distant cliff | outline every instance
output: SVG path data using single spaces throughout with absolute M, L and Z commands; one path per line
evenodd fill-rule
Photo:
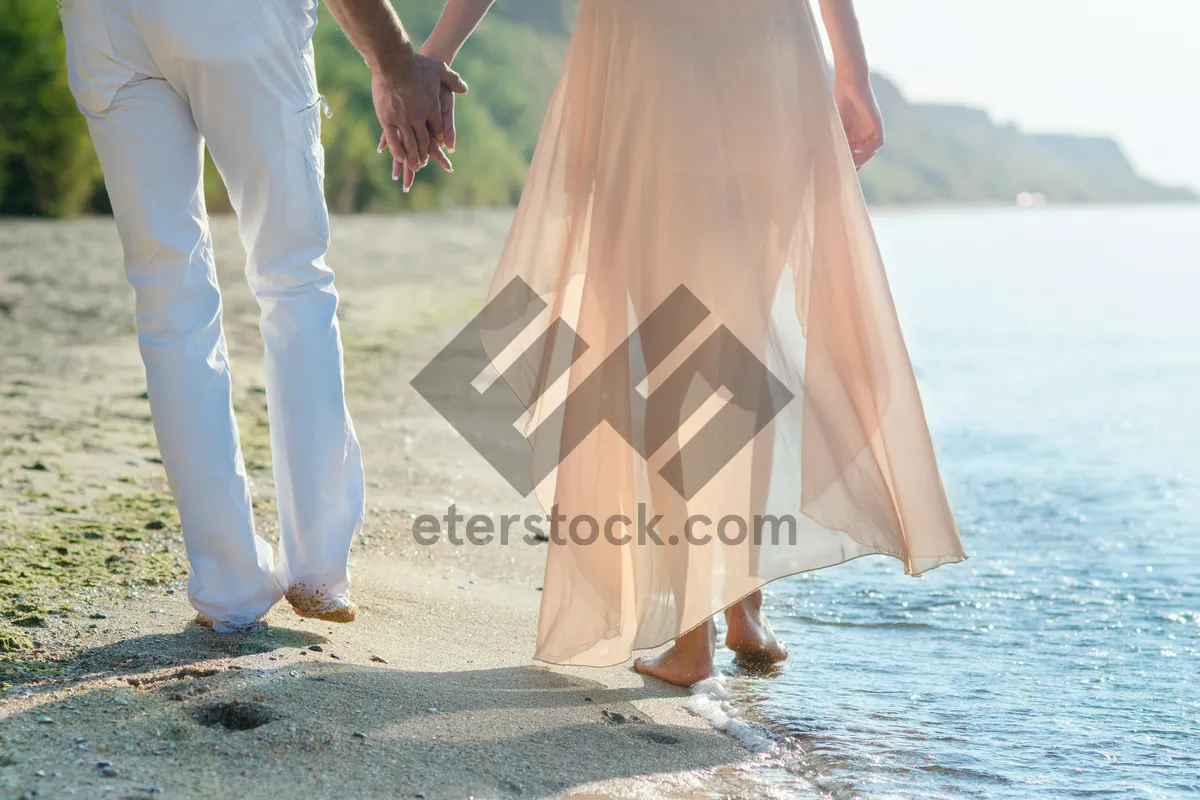
M 1161 202 L 1196 201 L 1198 195 L 1184 188 L 1162 186 L 1138 176 L 1117 142 L 1108 138 L 1022 133 L 1016 126 L 995 124 L 982 110 L 952 105 L 915 104 L 907 101 L 893 83 L 877 74 L 872 81 L 885 119 L 886 146 L 862 174 L 864 192 L 870 201 L 878 203 L 994 202 L 1013 203 L 1021 193 L 1052 203 Z

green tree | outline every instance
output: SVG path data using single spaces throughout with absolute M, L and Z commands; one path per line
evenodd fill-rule
M 83 116 L 78 111 L 67 84 L 64 43 L 55 4 L 49 0 L 0 0 L 0 125 L 0 214 L 63 216 L 81 212 L 93 201 L 100 175 Z

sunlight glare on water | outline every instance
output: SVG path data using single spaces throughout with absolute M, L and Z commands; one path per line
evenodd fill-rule
M 741 676 L 732 683 L 742 702 L 788 738 L 779 758 L 790 772 L 833 796 L 908 798 L 1149 797 L 1200 797 L 1200 368 L 1200 208 L 1181 207 L 896 212 L 876 214 L 877 227 L 948 489 L 970 558 L 913 581 L 893 559 L 871 558 L 776 583 L 767 590 L 772 619 L 793 653 L 782 674 L 770 680 Z

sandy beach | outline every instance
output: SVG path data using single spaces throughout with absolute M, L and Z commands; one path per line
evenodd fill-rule
M 9 797 L 488 797 L 598 796 L 615 797 L 762 796 L 750 775 L 754 755 L 687 709 L 688 693 L 619 668 L 604 670 L 551 669 L 531 661 L 545 548 L 516 540 L 507 546 L 418 545 L 411 536 L 412 518 L 455 506 L 466 515 L 531 511 L 408 385 L 409 380 L 478 308 L 507 229 L 509 212 L 336 218 L 330 263 L 338 273 L 351 410 L 364 448 L 369 488 L 366 526 L 350 557 L 360 621 L 340 627 L 300 619 L 285 604 L 272 612 L 266 632 L 222 637 L 192 625 L 181 537 L 154 440 L 134 330 L 132 293 L 123 279 L 119 241 L 111 221 L 0 222 L 0 722 L 0 796 Z M 243 256 L 232 218 L 213 223 L 240 426 L 262 534 L 275 540 L 257 307 L 241 275 Z

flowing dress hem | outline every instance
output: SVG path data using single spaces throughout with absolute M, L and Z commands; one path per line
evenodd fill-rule
M 580 660 L 574 660 L 575 656 L 570 656 L 562 660 L 554 660 L 534 654 L 533 660 L 547 665 L 598 668 L 609 668 L 622 665 L 633 659 L 635 653 L 656 650 L 683 636 L 739 603 L 756 592 L 775 582 L 796 576 L 834 567 L 866 557 L 881 555 L 897 559 L 905 564 L 905 574 L 911 577 L 917 577 L 938 567 L 968 560 L 969 556 L 961 550 L 957 553 L 940 556 L 925 557 L 917 560 L 919 567 L 914 568 L 901 554 L 875 549 L 830 563 L 788 573 L 765 581 L 732 602 L 717 610 L 707 617 L 672 637 L 651 646 L 631 648 L 625 657 L 618 661 L 599 663 L 590 663 Z M 595 649 L 595 642 L 586 649 Z

